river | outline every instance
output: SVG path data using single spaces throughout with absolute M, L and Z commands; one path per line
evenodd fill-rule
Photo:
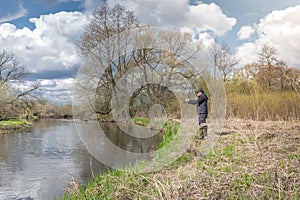
M 48 199 L 61 198 L 66 187 L 74 180 L 85 183 L 91 178 L 93 173 L 97 173 L 101 171 L 110 169 L 99 162 L 90 155 L 82 144 L 76 131 L 74 120 L 42 120 L 34 123 L 33 127 L 29 132 L 25 132 L 0 135 L 0 199 L 28 200 L 35 199 Z M 108 135 L 111 141 L 118 144 L 122 148 L 128 148 L 132 151 L 138 152 L 146 142 L 140 142 L 133 138 L 131 138 L 126 134 L 122 134 L 122 131 L 113 123 L 103 123 L 102 128 Z M 148 142 L 150 146 L 155 146 L 161 138 L 157 137 Z M 134 146 L 127 144 L 135 144 Z

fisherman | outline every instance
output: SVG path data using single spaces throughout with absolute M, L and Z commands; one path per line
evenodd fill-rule
M 196 100 L 192 100 L 186 99 L 186 101 L 187 103 L 197 105 L 197 112 L 199 116 L 199 120 L 200 132 L 199 139 L 205 139 L 203 138 L 207 137 L 207 128 L 206 119 L 208 115 L 208 108 L 207 104 L 208 98 L 203 89 L 199 89 L 195 91 L 196 96 L 197 94 L 198 99 Z

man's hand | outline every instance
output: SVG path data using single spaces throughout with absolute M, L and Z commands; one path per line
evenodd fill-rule
M 185 99 L 185 102 L 188 103 L 189 101 L 189 99 Z

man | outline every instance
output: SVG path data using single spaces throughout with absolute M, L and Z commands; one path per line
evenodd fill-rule
M 199 138 L 202 139 L 207 136 L 207 127 L 206 120 L 208 113 L 208 109 L 207 104 L 208 98 L 206 94 L 204 93 L 203 89 L 200 89 L 196 91 L 195 92 L 198 97 L 198 99 L 196 100 L 192 100 L 186 99 L 186 101 L 187 103 L 197 105 L 197 112 L 199 116 L 200 135 Z

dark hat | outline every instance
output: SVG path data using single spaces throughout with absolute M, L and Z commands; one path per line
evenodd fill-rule
M 204 93 L 204 90 L 200 88 L 201 89 L 196 90 L 195 93 L 200 93 L 198 92 Z

